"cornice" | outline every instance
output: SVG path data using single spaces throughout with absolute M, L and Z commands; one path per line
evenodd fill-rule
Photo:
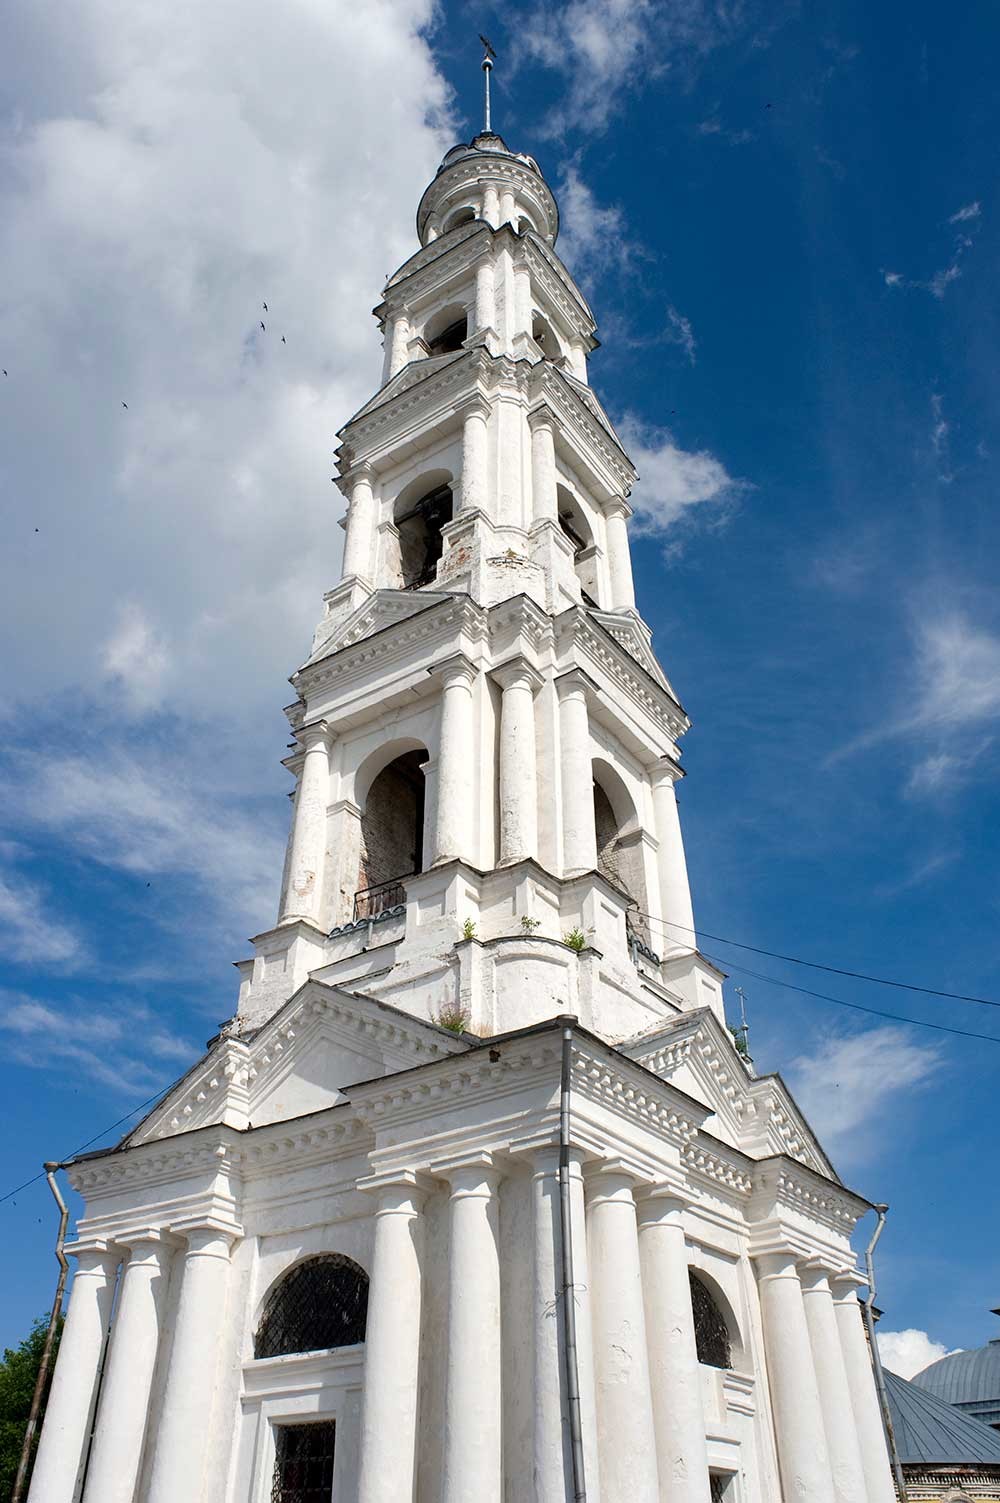
M 752 1164 L 745 1156 L 713 1141 L 711 1148 L 697 1137 L 684 1146 L 683 1163 L 688 1174 L 707 1181 L 723 1191 L 744 1199 L 749 1197 L 753 1189 Z
M 429 270 L 435 262 L 450 255 L 467 242 L 481 236 L 484 231 L 492 237 L 495 233 L 486 220 L 475 220 L 447 233 L 419 250 L 398 268 L 386 283 L 383 292 L 383 302 L 372 311 L 377 318 L 383 314 L 390 299 L 390 293 L 398 290 L 406 283 L 410 284 L 407 295 L 413 295 L 414 279 L 419 278 L 421 273 Z M 422 280 L 417 283 L 417 296 L 423 284 Z
M 531 266 L 539 285 L 548 293 L 557 306 L 562 307 L 563 302 L 574 309 L 577 319 L 582 313 L 588 334 L 593 335 L 596 330 L 596 322 L 592 311 L 556 252 L 537 236 L 529 235 L 523 237 L 521 242 L 525 259 Z M 550 278 L 555 280 L 559 286 L 550 290 Z
M 576 648 L 601 667 L 619 688 L 652 720 L 662 729 L 671 741 L 675 741 L 691 727 L 689 719 L 673 697 L 635 658 L 630 651 L 602 628 L 595 627 L 586 608 L 574 606 L 556 618 L 561 645 Z
M 616 494 L 628 494 L 637 477 L 635 468 L 611 429 L 596 415 L 579 389 L 550 361 L 542 361 L 530 367 L 533 377 L 532 385 L 537 395 L 547 401 L 567 425 L 576 427 L 602 461 L 614 481 L 608 488 Z

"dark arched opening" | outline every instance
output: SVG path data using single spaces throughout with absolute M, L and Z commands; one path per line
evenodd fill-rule
M 641 833 L 634 805 L 622 778 L 608 762 L 600 758 L 595 762 L 593 792 L 595 827 L 599 872 L 632 900 L 626 921 L 629 932 L 647 947 L 652 947 L 647 915 L 646 886 L 642 858 Z
M 430 356 L 438 356 L 461 349 L 468 334 L 468 311 L 460 305 L 456 304 L 442 309 L 429 320 L 423 332 L 423 339 Z
M 361 850 L 354 918 L 370 918 L 406 900 L 400 879 L 423 870 L 423 839 L 425 788 L 423 765 L 429 756 L 425 750 L 411 750 L 391 761 L 374 779 L 368 792 L 361 818 Z
M 342 1254 L 324 1254 L 309 1258 L 291 1268 L 275 1285 L 268 1296 L 254 1340 L 254 1356 L 259 1359 L 354 1345 L 365 1341 L 369 1283 L 368 1276 L 358 1264 Z
M 715 1368 L 727 1370 L 732 1368 L 729 1330 L 724 1315 L 708 1287 L 693 1271 L 689 1270 L 690 1289 L 694 1321 L 697 1357 L 698 1362 Z
M 406 503 L 394 518 L 399 537 L 401 583 L 403 589 L 414 589 L 429 583 L 435 578 L 438 563 L 443 551 L 442 529 L 453 517 L 453 494 L 450 484 L 440 484 L 414 502 Z
M 550 324 L 541 314 L 537 313 L 533 316 L 532 327 L 532 338 L 547 359 L 554 360 L 558 359 L 561 354 L 559 342 Z
M 574 570 L 579 581 L 584 602 L 597 609 L 598 603 L 597 552 L 589 525 L 577 500 L 566 487 L 559 485 L 557 489 L 558 516 L 561 530 L 573 546 Z
M 473 222 L 477 217 L 474 209 L 470 206 L 463 206 L 452 213 L 445 222 L 444 233 L 447 233 L 465 224 Z

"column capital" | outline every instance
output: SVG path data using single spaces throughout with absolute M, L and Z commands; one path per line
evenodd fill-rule
M 181 1239 L 169 1228 L 140 1228 L 115 1237 L 116 1245 L 130 1254 L 130 1260 L 143 1259 L 172 1252 L 181 1245 Z
M 435 1177 L 446 1180 L 450 1184 L 452 1197 L 489 1199 L 495 1194 L 501 1175 L 493 1154 L 487 1151 L 471 1151 L 471 1152 L 430 1164 L 430 1171 Z
M 633 514 L 633 509 L 628 500 L 622 496 L 613 496 L 602 502 L 602 510 L 606 518 L 621 516 L 627 521 Z
M 462 683 L 471 688 L 479 672 L 478 667 L 462 653 L 458 653 L 435 664 L 427 670 L 429 674 L 440 676 L 446 688 L 456 683 Z
M 101 1241 L 79 1241 L 75 1243 L 65 1244 L 63 1250 L 66 1256 L 77 1258 L 75 1277 L 97 1273 L 110 1275 L 121 1261 L 123 1248 L 119 1245 Z
M 525 656 L 519 654 L 492 669 L 489 676 L 498 683 L 503 690 L 521 683 L 526 684 L 534 694 L 544 682 L 543 677 Z
M 643 1186 L 636 1195 L 640 1226 L 679 1223 L 681 1217 L 693 1202 L 692 1192 L 682 1183 L 671 1179 Z
M 669 756 L 664 756 L 651 764 L 648 770 L 653 785 L 661 784 L 668 781 L 675 785 L 686 776 L 686 772 L 674 758 Z
M 185 1241 L 184 1254 L 207 1253 L 214 1243 L 219 1249 L 214 1255 L 228 1259 L 234 1245 L 243 1235 L 243 1227 L 212 1217 L 208 1217 L 189 1222 L 173 1224 L 171 1230 Z
M 592 1204 L 605 1200 L 624 1199 L 626 1195 L 633 1200 L 637 1199 L 640 1193 L 639 1187 L 648 1184 L 648 1174 L 634 1161 L 618 1156 L 608 1156 L 602 1160 L 589 1164 L 585 1177 L 588 1196 Z
M 860 1306 L 861 1302 L 858 1296 L 858 1290 L 867 1285 L 867 1279 L 857 1270 L 852 1268 L 832 1271 L 828 1274 L 832 1296 L 836 1303 L 846 1303 L 852 1301 Z
M 351 489 L 359 482 L 366 482 L 370 485 L 375 479 L 375 469 L 369 461 L 359 461 L 351 466 L 340 478 L 340 484 Z
M 529 427 L 533 434 L 537 430 L 549 428 L 554 432 L 556 427 L 557 421 L 556 415 L 552 408 L 545 403 L 530 410 L 527 416 Z
M 793 1249 L 781 1249 L 752 1254 L 753 1260 L 757 1266 L 761 1279 L 770 1279 L 781 1278 L 794 1280 L 797 1285 L 799 1283 L 798 1270 L 799 1255 Z
M 307 752 L 317 746 L 322 746 L 328 750 L 336 738 L 335 734 L 326 720 L 318 720 L 302 727 L 295 733 L 295 738 L 299 745 Z
M 572 667 L 554 679 L 557 694 L 561 702 L 574 697 L 582 697 L 586 700 L 599 694 L 598 686 L 592 678 L 583 670 L 577 667 Z
M 485 421 L 491 416 L 493 408 L 491 403 L 483 393 L 476 393 L 458 406 L 457 414 L 463 422 L 469 418 L 479 418 Z
M 812 1258 L 799 1263 L 797 1269 L 800 1283 L 804 1291 L 820 1289 L 825 1285 L 829 1293 L 830 1288 L 829 1279 L 831 1271 L 830 1267 L 820 1259 Z
M 378 1172 L 357 1181 L 357 1188 L 377 1195 L 379 1204 L 376 1215 L 395 1212 L 412 1215 L 418 1214 L 427 1195 L 434 1190 L 433 1178 L 424 1172 L 412 1169 L 394 1169 Z

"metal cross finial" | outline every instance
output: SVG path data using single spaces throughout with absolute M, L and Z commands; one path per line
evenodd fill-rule
M 491 133 L 490 77 L 496 54 L 488 38 L 480 33 L 480 39 L 484 48 L 484 54 L 482 68 L 484 72 L 485 86 L 484 113 L 484 133 Z

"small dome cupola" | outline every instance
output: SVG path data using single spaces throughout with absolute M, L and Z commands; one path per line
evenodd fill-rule
M 485 127 L 469 144 L 459 143 L 447 152 L 434 179 L 423 194 L 417 212 L 417 232 L 422 246 L 468 223 L 482 220 L 496 229 L 509 222 L 518 232 L 534 231 L 552 246 L 558 234 L 558 210 L 552 193 L 532 156 L 511 151 L 500 135 L 492 130 L 490 120 L 489 85 L 493 53 L 483 38 L 487 50 L 482 64 L 485 76 Z

